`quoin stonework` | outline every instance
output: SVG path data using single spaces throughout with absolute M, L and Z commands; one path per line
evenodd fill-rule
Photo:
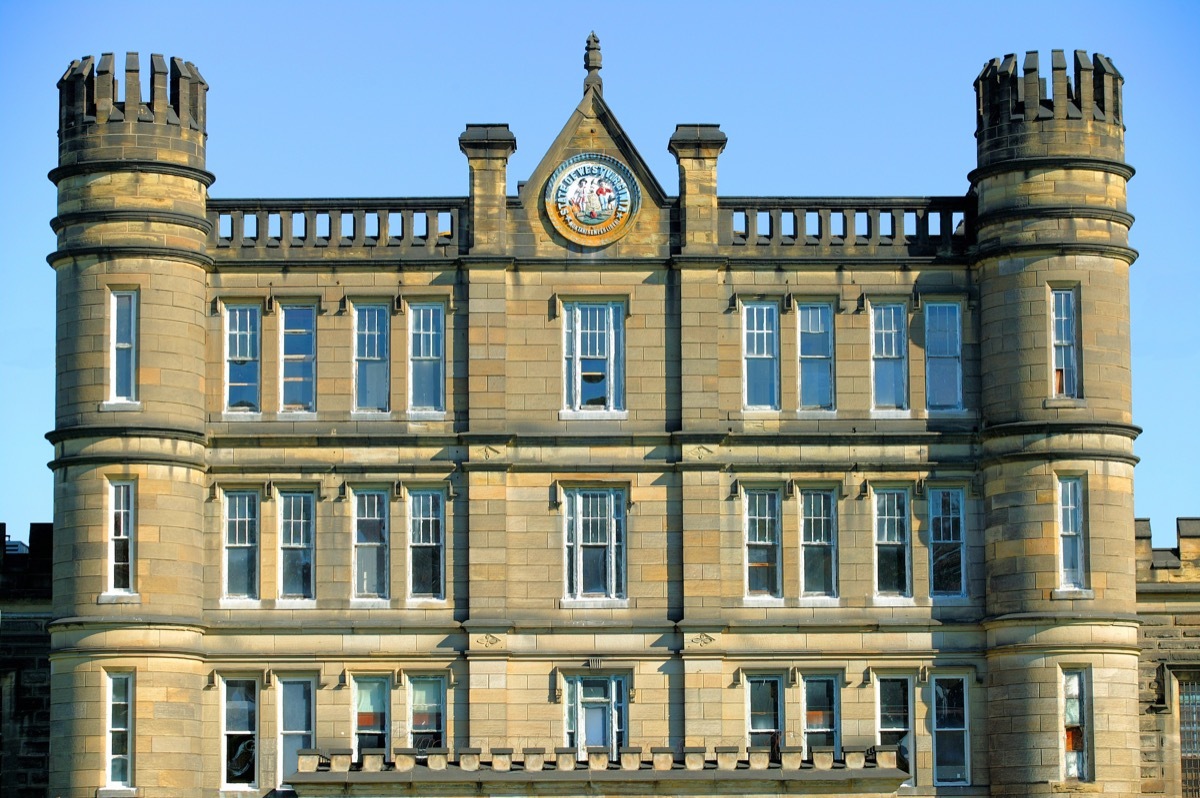
M 1198 795 L 1200 529 L 1181 519 L 1179 549 L 1152 550 L 1147 523 L 1134 524 L 1128 237 L 1122 77 L 1107 57 L 1079 52 L 989 60 L 975 81 L 978 155 L 966 197 L 722 197 L 716 169 L 727 139 L 716 124 L 680 124 L 665 143 L 678 162 L 678 193 L 669 195 L 623 131 L 603 94 L 599 40 L 586 42 L 584 95 L 535 169 L 507 193 L 516 138 L 505 124 L 468 125 L 460 137 L 471 193 L 439 199 L 212 199 L 205 159 L 208 86 L 195 65 L 178 59 L 100 56 L 73 62 L 60 82 L 57 236 L 57 395 L 54 443 L 53 606 L 27 623 L 30 641 L 50 630 L 49 793 L 54 796 L 385 795 Z

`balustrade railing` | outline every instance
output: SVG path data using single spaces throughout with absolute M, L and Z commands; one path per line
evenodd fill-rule
M 217 257 L 227 253 L 234 258 L 317 256 L 317 250 L 348 250 L 387 249 L 389 255 L 424 257 L 459 254 L 464 242 L 462 223 L 466 218 L 467 198 L 407 198 L 403 199 L 257 200 L 209 200 L 208 217 L 211 224 L 210 248 Z

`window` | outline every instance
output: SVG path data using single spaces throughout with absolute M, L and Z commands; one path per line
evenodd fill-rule
M 960 305 L 953 303 L 926 303 L 925 308 L 926 394 L 928 410 L 956 410 L 962 407 L 961 329 Z
M 747 575 L 747 594 L 751 596 L 781 597 L 780 576 L 781 546 L 779 493 L 774 490 L 746 490 L 744 496 Z
M 109 694 L 108 731 L 108 777 L 107 782 L 110 787 L 133 787 L 132 749 L 134 713 L 131 711 L 134 705 L 133 696 L 133 675 L 129 673 L 109 673 L 107 681 Z
M 773 758 L 778 756 L 783 732 L 782 677 L 773 675 L 761 675 L 748 677 L 749 725 L 749 746 L 770 746 Z
M 251 305 L 231 305 L 226 307 L 226 357 L 227 409 L 237 411 L 258 412 L 260 408 L 259 394 L 260 388 L 260 344 L 259 339 L 260 307 Z
M 287 777 L 298 771 L 298 751 L 313 747 L 315 722 L 314 707 L 314 685 L 312 679 L 279 679 L 280 696 L 280 739 L 279 743 L 280 757 L 279 781 L 281 785 L 286 782 Z
M 804 749 L 807 756 L 811 757 L 813 747 L 832 747 L 836 750 L 839 744 L 838 735 L 838 700 L 837 679 L 831 676 L 804 677 L 804 703 L 805 709 L 804 732 Z
M 315 411 L 315 400 L 316 337 L 315 330 L 316 308 L 310 305 L 281 305 L 282 321 L 282 401 L 281 406 L 284 411 Z
M 410 526 L 411 530 L 410 547 L 410 589 L 412 597 L 441 599 L 445 598 L 444 563 L 444 494 L 437 490 L 409 491 Z
M 1086 674 L 1083 670 L 1074 669 L 1063 671 L 1064 775 L 1065 779 L 1089 780 L 1088 748 L 1089 747 L 1088 708 Z
M 837 595 L 836 564 L 837 533 L 834 495 L 831 491 L 817 490 L 803 490 L 801 494 L 802 512 L 802 552 L 803 594 L 807 596 L 824 596 L 833 597 Z
M 834 408 L 833 341 L 832 307 L 824 304 L 806 304 L 798 307 L 800 375 L 800 409 L 830 410 Z
M 624 306 L 620 303 L 569 303 L 564 305 L 565 408 L 572 411 L 619 411 L 624 409 Z
M 355 696 L 355 754 L 358 758 L 364 749 L 389 749 L 389 721 L 390 691 L 387 677 L 354 678 Z
M 1059 478 L 1061 562 L 1061 587 L 1067 589 L 1082 589 L 1086 587 L 1084 572 L 1084 537 L 1082 501 L 1082 480 L 1078 477 Z
M 961 596 L 965 594 L 965 547 L 963 507 L 964 497 L 962 489 L 952 488 L 941 488 L 929 490 L 929 503 L 931 538 L 931 594 L 937 596 Z
M 280 519 L 280 599 L 314 599 L 313 575 L 314 543 L 314 495 L 308 492 L 282 492 L 279 499 Z
M 410 410 L 441 412 L 445 410 L 444 391 L 444 306 L 440 304 L 410 304 Z
M 258 599 L 258 513 L 259 495 L 254 492 L 227 492 L 225 505 L 226 517 L 225 561 L 226 597 Z
M 1077 398 L 1081 396 L 1078 375 L 1076 301 L 1074 289 L 1054 289 L 1052 293 L 1053 316 L 1052 321 L 1053 353 L 1053 393 L 1054 397 Z
M 135 485 L 131 482 L 112 482 L 110 486 L 111 510 L 110 545 L 109 560 L 110 564 L 109 591 L 129 593 L 134 592 L 133 553 L 135 533 L 135 510 L 134 505 Z
M 390 313 L 389 306 L 382 304 L 362 304 L 355 306 L 355 410 L 386 412 L 390 409 L 389 348 Z
M 748 409 L 780 410 L 779 329 L 779 308 L 775 302 L 753 302 L 744 304 L 743 315 L 744 337 L 744 406 Z
M 623 491 L 611 489 L 575 489 L 567 492 L 566 535 L 567 582 L 566 591 L 567 598 L 622 598 L 625 594 L 625 499 Z
M 445 725 L 446 689 L 445 679 L 441 677 L 412 677 L 410 681 L 411 687 L 411 714 L 410 723 L 412 747 L 421 751 L 446 747 Z
M 910 767 L 913 741 L 912 736 L 911 689 L 909 679 L 902 677 L 878 678 L 878 706 L 879 720 L 877 740 L 879 744 L 897 746 L 898 762 L 903 769 L 911 773 Z
M 257 682 L 252 679 L 225 679 L 224 684 L 224 762 L 223 785 L 233 787 L 253 787 L 257 781 Z
M 1184 798 L 1200 798 L 1200 681 L 1193 674 L 1179 676 L 1179 722 L 1181 749 L 1181 770 L 1183 794 Z
M 872 353 L 873 379 L 873 406 L 878 409 L 907 409 L 907 371 L 906 306 L 902 304 L 879 304 L 872 307 L 873 346 Z
M 933 733 L 934 781 L 936 785 L 969 784 L 968 745 L 968 727 L 966 678 L 960 677 L 934 677 L 933 682 L 934 704 Z
M 909 547 L 907 493 L 900 489 L 882 489 L 875 491 L 876 569 L 876 594 L 886 596 L 911 596 L 909 581 Z
M 137 402 L 137 304 L 138 296 L 136 291 L 113 291 L 111 295 L 111 318 L 110 337 L 111 341 L 110 378 L 110 399 L 117 402 Z
M 573 676 L 565 678 L 566 692 L 566 745 L 576 748 L 578 759 L 585 759 L 588 747 L 602 747 L 608 749 L 610 758 L 616 758 L 618 749 L 626 744 L 626 716 L 627 698 L 626 679 L 620 676 Z
M 355 576 L 354 597 L 388 598 L 388 505 L 386 493 L 382 491 L 361 491 L 356 493 L 355 544 Z

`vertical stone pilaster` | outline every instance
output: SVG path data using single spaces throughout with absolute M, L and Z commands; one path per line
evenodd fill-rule
M 681 247 L 684 255 L 716 253 L 718 239 L 717 159 L 727 143 L 726 135 L 714 124 L 678 125 L 668 144 L 668 149 L 678 160 L 680 185 Z
M 488 125 L 470 124 L 459 138 L 460 149 L 467 156 L 470 173 L 470 209 L 469 250 L 472 254 L 501 255 L 507 250 L 507 213 L 506 174 L 507 160 L 516 149 L 516 139 L 506 125 Z
M 507 289 L 506 261 L 471 261 L 468 270 L 468 395 L 470 399 L 468 411 L 468 428 L 471 433 L 492 432 L 504 432 L 506 423 Z

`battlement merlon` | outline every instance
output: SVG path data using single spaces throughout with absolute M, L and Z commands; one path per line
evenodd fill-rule
M 60 92 L 60 139 L 89 132 L 87 126 L 126 122 L 136 122 L 177 126 L 183 130 L 196 131 L 202 135 L 206 132 L 206 94 L 208 86 L 194 64 L 172 57 L 169 65 L 162 55 L 151 54 L 150 97 L 144 102 L 138 53 L 126 54 L 123 100 L 118 100 L 118 79 L 115 72 L 113 53 L 104 53 L 96 65 L 92 56 L 73 61 L 57 84 Z
M 1014 158 L 1088 156 L 1102 160 L 1124 163 L 1124 132 L 1122 99 L 1123 77 L 1107 57 L 1098 53 L 1090 57 L 1082 50 L 1074 51 L 1074 79 L 1069 78 L 1067 60 L 1062 50 L 1052 50 L 1049 80 L 1041 74 L 1039 53 L 1027 52 L 1020 68 L 1015 53 L 987 62 L 975 82 L 977 133 L 980 166 Z

